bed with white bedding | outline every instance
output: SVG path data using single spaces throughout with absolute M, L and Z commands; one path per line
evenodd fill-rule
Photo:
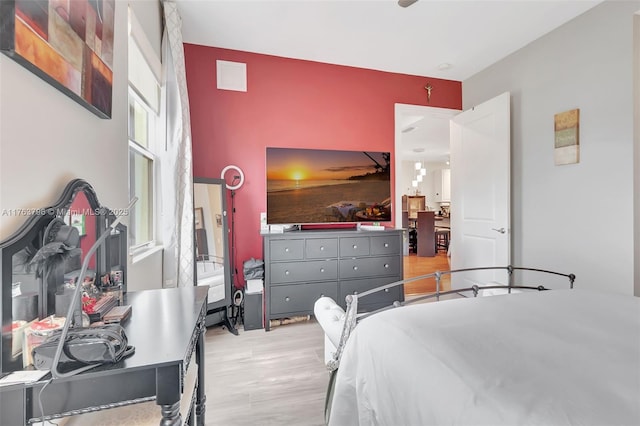
M 202 286 L 209 286 L 208 295 L 208 305 L 224 299 L 225 295 L 225 282 L 224 267 L 221 263 L 210 261 L 199 260 L 196 264 L 197 272 L 197 285 Z
M 491 297 L 466 298 L 399 307 L 372 315 L 359 322 L 346 343 L 335 378 L 329 425 L 561 425 L 570 424 L 593 425 L 640 425 L 640 298 L 611 293 L 574 289 L 500 295 Z

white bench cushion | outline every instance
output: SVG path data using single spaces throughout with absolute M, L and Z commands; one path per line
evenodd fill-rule
M 318 322 L 322 328 L 325 334 L 325 363 L 329 361 L 339 344 L 343 328 L 345 317 L 345 312 L 332 298 L 324 296 L 318 299 L 314 305 L 314 314 Z

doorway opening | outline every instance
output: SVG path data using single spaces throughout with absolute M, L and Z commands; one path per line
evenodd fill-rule
M 420 105 L 395 104 L 395 188 L 394 213 L 397 227 L 408 228 L 414 224 L 413 217 L 409 218 L 407 213 L 408 223 L 402 223 L 404 205 L 403 201 L 410 197 L 424 197 L 424 210 L 434 212 L 436 217 L 441 219 L 443 213 L 446 219 L 450 212 L 450 194 L 448 182 L 450 177 L 449 153 L 450 147 L 450 119 L 462 111 L 457 110 L 424 106 Z M 435 256 L 418 256 L 409 242 L 409 231 L 405 236 L 404 265 L 404 279 L 440 271 L 450 270 L 449 258 L 446 250 L 435 250 Z M 434 292 L 436 288 L 435 279 L 417 281 L 405 285 L 405 296 L 409 296 Z M 448 290 L 449 282 L 447 275 L 443 280 L 441 290 Z

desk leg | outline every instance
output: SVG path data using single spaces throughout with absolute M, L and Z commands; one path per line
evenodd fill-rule
M 206 397 L 205 390 L 205 358 L 204 337 L 206 330 L 203 321 L 196 345 L 196 362 L 198 366 L 198 380 L 196 394 L 196 405 L 195 409 L 196 421 L 198 426 L 205 426 Z
M 169 426 L 182 425 L 182 420 L 180 412 L 181 386 L 181 365 L 173 365 L 166 367 L 161 367 L 156 370 L 156 404 L 161 405 L 162 418 L 160 424 L 162 426 Z

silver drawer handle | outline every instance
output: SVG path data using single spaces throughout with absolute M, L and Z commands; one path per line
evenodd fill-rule
M 358 270 L 358 266 L 354 266 L 353 269 L 354 271 Z
M 324 246 L 321 246 L 320 249 L 320 251 L 324 251 L 325 247 L 324 249 Z
M 320 271 L 322 273 L 326 270 L 323 268 L 321 268 Z
M 285 275 L 289 275 L 290 274 L 289 270 L 286 270 L 285 273 Z
M 387 269 L 389 268 L 389 264 L 384 264 L 384 268 L 388 268 Z
M 285 248 L 285 252 L 289 252 L 289 248 Z
M 384 243 L 384 247 L 387 248 L 389 247 L 389 244 L 388 243 Z
M 353 249 L 357 249 L 357 245 L 353 245 Z
M 290 297 L 285 297 L 285 299 L 283 299 L 287 302 L 290 301 Z

